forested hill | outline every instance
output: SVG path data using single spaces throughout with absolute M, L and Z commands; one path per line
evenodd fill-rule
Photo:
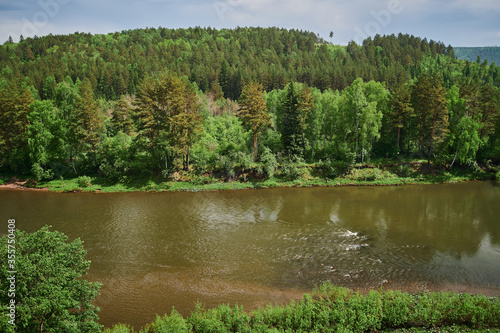
M 78 33 L 63 35 L 27 38 L 18 43 L 6 42 L 0 49 L 0 68 L 3 77 L 23 80 L 26 76 L 44 99 L 45 90 L 64 80 L 68 75 L 74 80 L 88 78 L 97 96 L 115 100 L 122 94 L 134 94 L 142 78 L 148 73 L 153 73 L 166 69 L 180 76 L 186 76 L 203 91 L 221 87 L 225 98 L 238 99 L 244 83 L 254 80 L 262 83 L 266 91 L 283 88 L 289 81 L 298 81 L 323 90 L 328 88 L 342 90 L 357 78 L 386 82 L 388 86 L 407 81 L 435 64 L 436 55 L 448 55 L 454 60 L 453 48 L 442 43 L 407 35 L 376 36 L 365 40 L 361 46 L 352 41 L 345 47 L 328 44 L 312 32 L 274 28 L 241 28 L 220 30 L 198 27 L 186 29 L 151 28 L 125 31 L 101 35 Z M 451 70 L 442 74 L 452 76 Z
M 488 64 L 489 63 L 495 62 L 496 64 L 500 64 L 500 47 L 454 47 L 456 58 L 460 59 L 482 63 L 486 60 Z
M 295 163 L 314 163 L 330 177 L 343 174 L 355 163 L 364 163 L 371 158 L 425 158 L 443 165 L 465 164 L 474 166 L 500 162 L 500 70 L 496 65 L 455 59 L 454 48 L 441 43 L 404 34 L 367 38 L 361 45 L 351 42 L 345 47 L 327 43 L 312 32 L 274 28 L 243 28 L 216 30 L 209 28 L 171 29 L 159 28 L 126 31 L 104 35 L 76 34 L 25 39 L 16 43 L 11 41 L 0 46 L 0 172 L 32 174 L 38 179 L 96 175 L 122 181 L 153 176 L 172 177 L 180 170 L 219 175 L 233 179 L 237 173 L 255 167 L 255 174 L 272 178 L 279 165 L 282 177 L 299 175 Z

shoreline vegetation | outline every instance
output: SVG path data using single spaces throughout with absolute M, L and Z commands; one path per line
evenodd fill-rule
M 157 316 L 155 320 L 138 331 L 126 324 L 118 324 L 104 330 L 105 333 L 127 333 L 136 332 L 145 333 L 168 332 L 318 332 L 500 332 L 500 302 L 497 298 L 478 295 L 443 292 L 424 292 L 411 294 L 395 290 L 379 291 L 372 290 L 365 295 L 342 287 L 338 287 L 330 283 L 325 283 L 312 292 L 304 294 L 302 300 L 292 300 L 286 305 L 269 305 L 248 313 L 240 306 L 219 305 L 215 308 L 205 310 L 199 302 L 191 315 L 185 318 L 173 308 L 170 315 Z
M 299 163 L 278 166 L 273 177 L 265 177 L 261 165 L 254 165 L 247 169 L 241 169 L 236 172 L 228 174 L 220 170 L 200 174 L 192 171 L 183 171 L 175 172 L 167 178 L 163 177 L 157 177 L 130 179 L 125 177 L 119 180 L 114 180 L 98 176 L 94 177 L 82 176 L 73 178 L 42 181 L 37 181 L 31 175 L 21 176 L 5 175 L 0 177 L 0 189 L 21 190 L 35 190 L 70 193 L 79 192 L 108 193 L 137 192 L 191 192 L 252 189 L 317 187 L 362 186 L 396 186 L 407 185 L 457 183 L 466 181 L 500 179 L 500 173 L 497 168 L 489 166 L 465 168 L 453 168 L 439 167 L 421 160 L 398 162 L 383 160 L 376 163 L 359 164 L 340 174 L 337 170 L 342 166 L 327 165 L 320 163 L 313 164 Z

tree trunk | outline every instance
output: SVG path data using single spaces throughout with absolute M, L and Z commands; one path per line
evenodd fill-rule
M 257 139 L 258 140 L 257 138 L 258 134 L 256 133 L 254 133 L 254 162 L 257 162 L 258 156 L 258 146 L 257 141 L 258 143 Z
M 455 161 L 457 157 L 458 153 L 458 148 L 455 153 L 454 159 L 453 160 L 450 166 L 450 170 L 452 168 Z

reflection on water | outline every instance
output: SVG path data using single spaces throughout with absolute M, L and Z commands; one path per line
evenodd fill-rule
M 156 313 L 170 312 L 173 306 L 183 314 L 189 314 L 198 299 L 208 307 L 221 303 L 242 304 L 247 308 L 255 308 L 269 302 L 285 302 L 327 279 L 343 286 L 363 289 L 385 287 L 413 290 L 446 288 L 455 290 L 464 287 L 500 295 L 500 187 L 488 182 L 428 186 L 285 189 L 190 193 L 66 194 L 0 191 L 0 211 L 2 219 L 16 218 L 16 227 L 32 232 L 47 224 L 73 238 L 81 237 L 92 263 L 88 279 L 104 282 L 99 300 L 101 323 L 108 325 L 119 322 L 127 322 L 138 327 L 152 320 Z

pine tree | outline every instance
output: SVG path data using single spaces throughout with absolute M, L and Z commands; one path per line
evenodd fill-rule
M 237 114 L 239 118 L 241 118 L 244 124 L 248 125 L 251 129 L 253 135 L 254 149 L 254 161 L 257 161 L 258 147 L 257 140 L 260 133 L 271 125 L 270 118 L 263 96 L 263 88 L 261 84 L 253 82 L 245 86 L 239 101 L 240 105 L 240 108 Z
M 182 80 L 173 74 L 164 73 L 157 79 L 148 78 L 139 89 L 135 102 L 137 109 L 136 115 L 138 122 L 138 139 L 142 139 L 150 153 L 165 162 L 165 169 L 168 169 L 169 152 L 182 156 L 183 168 L 187 170 L 189 165 L 190 148 L 202 130 L 202 118 L 200 114 L 200 108 L 196 92 L 190 83 Z
M 91 84 L 89 80 L 84 80 L 79 88 L 79 96 L 76 103 L 75 116 L 71 125 L 74 136 L 77 152 L 84 153 L 89 153 L 91 158 L 91 163 L 98 162 L 96 161 L 99 146 L 104 128 L 103 117 L 95 99 Z
M 219 75 L 219 84 L 222 89 L 223 95 L 224 97 L 229 98 L 231 95 L 230 75 L 229 70 L 229 66 L 228 61 L 224 60 L 221 63 L 221 67 Z
M 449 125 L 448 117 L 449 117 L 446 97 L 447 93 L 446 89 L 442 85 L 442 81 L 437 76 L 429 77 L 426 75 L 421 75 L 414 87 L 413 94 L 413 106 L 416 113 L 420 120 L 419 131 L 420 150 L 423 152 L 426 146 L 428 162 L 429 164 L 434 147 L 444 141 L 449 131 L 448 127 Z
M 294 157 L 298 157 L 302 158 L 304 154 L 304 145 L 302 132 L 302 113 L 299 104 L 298 94 L 295 90 L 294 84 L 292 81 L 288 86 L 283 104 L 283 116 L 281 129 L 283 148 L 290 158 Z
M 128 102 L 123 97 L 115 103 L 113 110 L 113 114 L 111 119 L 111 123 L 113 128 L 116 132 L 121 131 L 126 134 L 132 134 L 134 125 L 133 124 L 131 114 L 132 116 L 131 108 Z
M 392 111 L 391 115 L 390 113 L 389 125 L 392 129 L 396 129 L 397 133 L 396 140 L 397 150 L 398 154 L 401 150 L 400 142 L 401 144 L 401 131 L 409 131 L 409 123 L 413 114 L 413 109 L 411 105 L 411 91 L 408 85 L 402 84 L 391 90 L 391 96 L 389 104 Z
M 26 87 L 20 89 L 14 84 L 8 83 L 3 85 L 0 91 L 0 157 L 0 163 L 9 161 L 13 163 L 14 155 L 19 156 L 16 158 L 23 158 L 24 152 L 27 145 L 27 137 L 28 115 L 30 111 L 29 106 L 33 100 L 31 91 Z

